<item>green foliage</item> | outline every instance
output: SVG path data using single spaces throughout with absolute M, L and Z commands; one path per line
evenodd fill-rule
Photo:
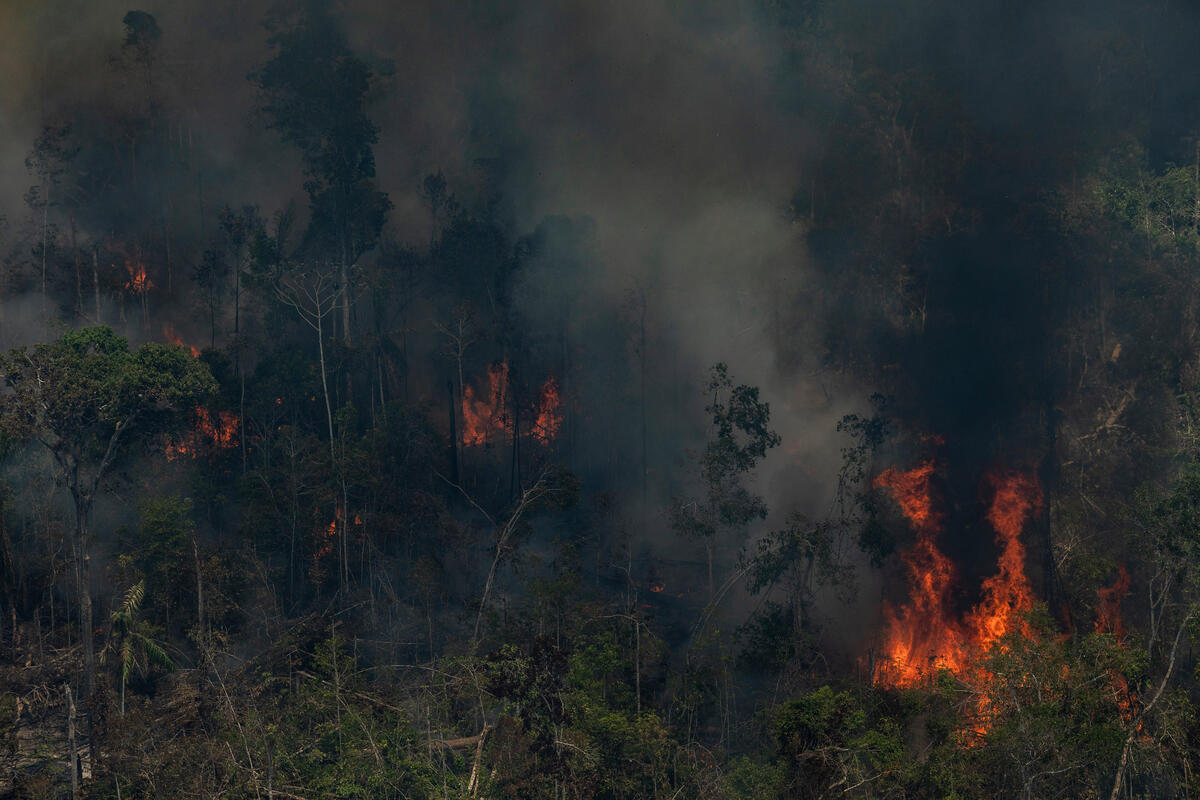
M 434 788 L 429 766 L 416 756 L 421 747 L 411 726 L 393 705 L 373 695 L 355 659 L 347 652 L 345 641 L 335 635 L 321 642 L 312 656 L 312 673 L 304 675 L 295 694 L 285 692 L 274 696 L 274 708 L 262 708 L 266 718 L 259 720 L 269 735 L 264 743 L 271 749 L 259 757 L 274 760 L 279 785 L 302 786 L 316 796 L 334 798 L 421 798 L 433 796 Z
M 305 242 L 316 254 L 341 261 L 345 267 L 356 262 L 361 254 L 375 246 L 391 204 L 386 195 L 376 189 L 373 145 L 378 141 L 378 130 L 365 113 L 367 97 L 374 75 L 367 63 L 353 54 L 327 0 L 300 3 L 298 16 L 283 14 L 273 19 L 271 41 L 277 54 L 254 76 L 263 95 L 263 113 L 285 141 L 298 146 L 304 159 L 311 215 Z
M 712 433 L 703 451 L 695 457 L 703 493 L 700 497 L 690 500 L 678 499 L 672 507 L 672 525 L 677 531 L 693 537 L 713 539 L 721 531 L 739 531 L 756 519 L 766 518 L 767 510 L 762 498 L 752 493 L 743 483 L 766 453 L 780 443 L 780 436 L 769 428 L 770 409 L 768 404 L 759 400 L 759 388 L 746 385 L 733 386 L 725 364 L 719 363 L 712 368 L 707 389 L 713 398 L 706 410 L 712 421 Z
M 805 798 L 827 797 L 832 792 L 857 793 L 863 796 L 887 796 L 912 763 L 908 758 L 901 727 L 892 716 L 880 713 L 869 705 L 870 695 L 858 695 L 850 691 L 837 692 L 826 684 L 811 692 L 788 701 L 775 713 L 774 730 L 787 771 L 786 796 Z
M 162 632 L 144 619 L 139 619 L 138 613 L 145 597 L 145 581 L 140 581 L 128 589 L 121 604 L 111 615 L 109 641 L 100 658 L 101 664 L 105 663 L 110 654 L 115 658 L 120 690 L 121 713 L 124 714 L 126 686 L 136 670 L 144 678 L 153 666 L 168 672 L 174 670 L 175 664 L 157 640 Z
M 145 498 L 138 505 L 139 523 L 123 543 L 126 553 L 118 557 L 118 565 L 129 568 L 127 578 L 137 575 L 146 585 L 148 610 L 167 624 L 182 622 L 185 614 L 192 620 L 196 619 L 195 571 L 193 543 L 196 533 L 192 500 L 175 496 Z
M 0 425 L 10 437 L 40 441 L 71 469 L 90 461 L 106 468 L 118 454 L 115 450 L 126 431 L 135 428 L 151 433 L 217 390 L 208 368 L 176 347 L 148 343 L 131 352 L 126 340 L 105 326 L 68 332 L 55 342 L 11 351 L 0 359 L 0 370 L 12 392 L 0 413 Z

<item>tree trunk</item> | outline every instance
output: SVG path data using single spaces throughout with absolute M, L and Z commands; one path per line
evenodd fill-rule
M 78 796 L 78 780 L 79 776 L 78 761 L 78 752 L 76 742 L 75 717 L 75 706 L 70 685 L 64 685 L 65 693 L 67 720 L 68 747 L 69 751 L 68 768 L 70 773 L 71 795 L 72 800 Z
M 83 316 L 82 307 L 83 303 L 82 296 L 82 282 L 80 258 L 77 241 L 77 226 L 73 211 L 70 215 L 71 237 L 71 244 L 75 276 L 76 297 L 75 306 L 75 312 L 77 317 Z
M 456 428 L 455 393 L 452 381 L 447 381 L 448 395 L 448 415 L 451 445 L 449 454 L 451 462 L 451 476 L 454 483 L 460 483 L 459 456 L 460 449 L 458 441 L 458 436 Z
M 41 260 L 41 274 L 42 316 L 45 317 L 46 313 L 47 275 L 48 220 L 48 209 L 50 201 L 50 181 L 45 181 L 45 194 L 42 199 L 43 205 Z
M 88 541 L 88 519 L 90 515 L 90 499 L 82 497 L 76 489 L 75 494 L 76 525 L 74 551 L 76 587 L 79 598 L 79 622 L 85 674 L 85 700 L 90 700 L 95 690 L 95 661 L 92 608 L 90 593 L 90 560 L 87 553 Z
M 343 294 L 342 301 L 343 342 L 348 350 L 352 345 L 350 291 L 348 273 L 347 256 L 343 251 L 343 258 L 340 267 L 340 274 L 339 278 L 341 282 Z
M 202 567 L 197 540 L 193 537 L 193 549 L 196 578 L 196 587 L 198 611 L 198 637 L 202 647 L 206 639 L 206 631 L 203 588 Z
M 103 324 L 101 317 L 101 294 L 98 263 L 98 250 L 94 245 L 93 250 L 93 278 L 95 309 L 95 321 L 97 325 Z

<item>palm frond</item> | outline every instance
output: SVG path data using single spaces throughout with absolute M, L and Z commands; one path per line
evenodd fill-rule
M 139 635 L 138 640 L 148 663 L 148 664 L 157 666 L 169 672 L 174 670 L 175 666 L 172 660 L 163 648 L 158 644 L 149 638 Z
M 124 600 L 120 609 L 131 617 L 139 609 L 145 593 L 145 584 L 144 579 L 139 581 L 128 589 Z

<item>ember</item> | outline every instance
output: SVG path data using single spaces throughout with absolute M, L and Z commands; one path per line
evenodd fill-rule
M 205 407 L 199 406 L 192 412 L 192 430 L 185 434 L 181 439 L 169 441 L 165 451 L 168 460 L 174 460 L 182 456 L 197 457 L 203 449 L 226 449 L 234 447 L 237 443 L 236 437 L 239 429 L 240 420 L 237 415 L 230 412 L 220 411 L 215 416 Z
M 1099 603 L 1096 608 L 1097 616 L 1094 629 L 1096 633 L 1112 633 L 1119 642 L 1124 638 L 1124 629 L 1121 611 L 1121 601 L 1129 594 L 1131 578 L 1123 564 L 1118 566 L 1118 575 L 1114 584 L 1110 587 L 1097 590 Z
M 127 259 L 125 266 L 130 278 L 125 284 L 125 288 L 135 294 L 141 295 L 153 288 L 153 284 L 148 277 L 145 267 L 139 260 L 131 260 Z
M 561 403 L 556 378 L 550 377 L 541 389 L 537 410 L 537 415 L 533 430 L 533 436 L 546 444 L 554 440 L 562 423 L 563 418 L 560 408 Z
M 472 387 L 464 382 L 462 402 L 462 414 L 463 422 L 462 443 L 467 446 L 481 445 L 490 442 L 495 437 L 511 430 L 511 425 L 506 408 L 506 401 L 508 377 L 508 366 L 505 361 L 488 367 L 489 389 L 485 397 L 477 398 Z

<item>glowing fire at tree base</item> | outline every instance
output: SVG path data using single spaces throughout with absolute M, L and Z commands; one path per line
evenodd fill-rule
M 957 584 L 956 566 L 939 549 L 936 539 L 942 528 L 942 517 L 935 507 L 932 489 L 933 463 L 928 461 L 905 473 L 892 468 L 879 475 L 874 484 L 887 490 L 917 533 L 917 542 L 902 556 L 908 577 L 910 598 L 902 607 L 886 607 L 882 656 L 874 668 L 873 681 L 878 685 L 896 688 L 919 686 L 943 668 L 962 678 L 979 670 L 978 664 L 986 652 L 1010 632 L 1024 629 L 1023 617 L 1033 607 L 1033 595 L 1024 568 L 1026 550 L 1019 536 L 1032 512 L 1042 504 L 1041 490 L 1033 476 L 1013 471 L 1000 471 L 986 476 L 992 495 L 986 518 L 995 531 L 1000 553 L 997 572 L 982 583 L 982 600 L 966 614 L 957 614 L 952 605 L 952 592 Z

